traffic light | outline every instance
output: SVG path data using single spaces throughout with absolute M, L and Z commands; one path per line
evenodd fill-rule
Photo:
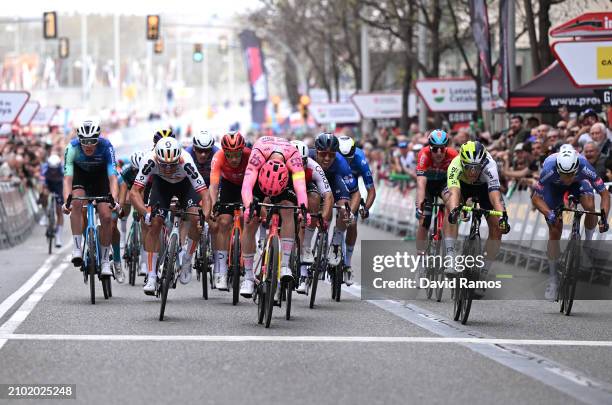
M 164 46 L 163 41 L 163 39 L 159 38 L 154 44 L 154 53 L 159 54 L 163 53 Z
M 147 40 L 157 41 L 159 39 L 159 35 L 160 31 L 159 32 L 160 19 L 159 15 L 147 15 Z
M 309 114 L 308 110 L 308 106 L 310 103 L 310 97 L 307 95 L 302 95 L 300 98 L 300 112 L 303 119 L 305 123 L 307 122 Z
M 57 14 L 54 10 L 53 12 L 43 12 L 43 33 L 44 39 L 53 39 L 57 38 Z
M 65 59 L 69 57 L 69 39 L 66 37 L 61 37 L 60 36 L 58 45 L 59 51 L 59 56 L 61 59 Z
M 203 55 L 202 48 L 202 44 L 198 43 L 199 44 L 194 44 L 193 59 L 193 61 L 198 63 L 201 62 L 202 62 L 204 56 Z

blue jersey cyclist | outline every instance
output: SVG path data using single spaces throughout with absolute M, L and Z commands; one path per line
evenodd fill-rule
M 101 131 L 99 123 L 94 120 L 85 120 L 77 130 L 77 138 L 68 144 L 65 151 L 64 168 L 64 186 L 63 191 L 65 201 L 71 193 L 74 197 L 91 196 L 106 196 L 110 194 L 116 202 L 112 208 L 108 203 L 96 204 L 101 227 L 100 238 L 101 275 L 112 275 L 109 259 L 112 231 L 112 223 L 111 210 L 118 210 L 118 182 L 114 149 L 109 140 L 100 137 Z M 79 200 L 74 200 L 69 208 L 64 204 L 63 208 L 65 213 L 71 215 L 71 225 L 74 245 L 72 255 L 72 263 L 79 268 L 82 263 L 83 233 L 83 221 L 82 210 L 86 202 Z
M 361 196 L 358 187 L 357 179 L 354 176 L 349 164 L 343 156 L 338 152 L 339 148 L 339 141 L 332 133 L 320 133 L 315 140 L 315 151 L 310 152 L 311 156 L 322 168 L 332 188 L 335 203 L 340 206 L 344 206 L 347 201 L 351 212 L 346 212 L 342 208 L 338 213 L 334 232 L 331 243 L 328 259 L 328 263 L 332 266 L 337 266 L 341 260 L 339 247 L 345 236 L 346 227 L 351 224 L 354 219 L 359 207 Z M 345 283 L 350 284 L 350 271 L 344 272 L 344 279 Z
M 350 137 L 345 135 L 339 137 L 339 152 L 345 158 L 349 164 L 354 177 L 357 180 L 360 176 L 368 193 L 361 213 L 363 218 L 367 218 L 369 210 L 373 204 L 376 196 L 376 191 L 371 171 L 363 150 L 356 147 L 354 140 Z M 351 261 L 357 237 L 357 221 L 353 221 L 347 228 L 346 241 L 346 252 L 344 262 L 345 266 L 349 269 L 346 284 L 350 286 L 354 283 L 350 276 Z
M 41 197 L 41 202 L 46 209 L 46 206 L 48 193 L 54 193 L 55 195 L 57 224 L 55 231 L 55 246 L 59 248 L 62 246 L 61 236 L 63 227 L 63 217 L 61 209 L 61 205 L 63 204 L 63 187 L 64 173 L 60 156 L 53 153 L 41 167 L 40 176 L 43 181 L 43 191 Z
M 210 186 L 210 176 L 213 156 L 220 149 L 214 145 L 214 137 L 207 131 L 202 130 L 193 137 L 193 142 L 192 146 L 187 147 L 186 150 L 191 156 L 195 164 L 197 169 L 204 179 L 207 186 Z
M 546 299 L 552 300 L 556 298 L 558 285 L 557 274 L 557 260 L 560 251 L 559 242 L 562 232 L 563 223 L 561 217 L 557 217 L 555 210 L 563 203 L 564 194 L 568 192 L 578 198 L 583 208 L 587 211 L 595 211 L 595 206 L 593 190 L 601 195 L 601 208 L 604 212 L 604 218 L 599 224 L 599 231 L 603 233 L 608 230 L 607 216 L 610 208 L 610 197 L 602 179 L 597 175 L 594 169 L 588 162 L 585 157 L 579 155 L 571 145 L 562 145 L 560 151 L 550 156 L 544 161 L 539 180 L 534 189 L 532 200 L 533 205 L 545 216 L 549 232 L 547 251 L 549 262 L 549 282 L 545 293 Z M 593 215 L 586 215 L 584 224 L 586 241 L 592 239 L 597 223 L 597 217 Z

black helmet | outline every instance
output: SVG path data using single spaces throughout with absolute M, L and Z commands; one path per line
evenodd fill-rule
M 160 129 L 156 131 L 153 137 L 153 144 L 155 145 L 160 139 L 168 137 L 176 138 L 176 135 L 171 128 L 169 129 Z
M 334 151 L 334 152 L 338 151 L 339 142 L 337 138 L 333 134 L 324 132 L 318 135 L 315 141 L 315 147 L 317 151 Z

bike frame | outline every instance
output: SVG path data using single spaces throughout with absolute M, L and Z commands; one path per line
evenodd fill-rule
M 98 234 L 96 224 L 96 214 L 95 207 L 92 201 L 89 201 L 86 207 L 87 217 L 87 225 L 84 231 L 84 236 L 83 251 L 82 255 L 85 268 L 89 267 L 88 266 L 88 255 L 85 255 L 88 244 L 88 238 L 89 230 L 93 229 L 94 236 L 96 249 L 95 258 L 96 256 L 96 266 L 97 272 L 100 267 L 101 260 L 100 257 L 100 250 Z
M 228 257 L 232 257 L 233 250 L 234 236 L 234 231 L 238 229 L 238 238 L 240 239 L 242 235 L 242 222 L 241 224 L 242 212 L 240 207 L 235 207 L 233 213 L 233 224 L 232 228 L 230 232 L 230 242 L 228 252 Z M 240 267 L 243 268 L 243 259 L 241 254 L 240 259 Z

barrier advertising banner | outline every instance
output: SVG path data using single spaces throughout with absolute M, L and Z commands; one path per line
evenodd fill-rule
M 351 123 L 359 123 L 361 119 L 360 115 L 355 106 L 351 103 L 328 103 L 326 104 L 311 104 L 308 106 L 310 115 L 314 118 L 317 123 L 321 124 L 344 123 L 348 124 Z
M 26 104 L 30 96 L 29 92 L 21 91 L 0 91 L 0 125 L 5 123 L 10 124 L 14 123 L 17 118 Z
M 437 112 L 476 111 L 476 84 L 474 80 L 468 78 L 452 79 L 434 78 L 436 79 L 427 79 L 417 80 L 415 84 L 418 94 L 422 97 L 430 111 Z M 506 107 L 502 99 L 492 99 L 490 89 L 483 85 L 482 92 L 482 104 L 483 110 L 489 110 Z M 496 88 L 498 82 L 494 80 L 492 88 Z
M 396 93 L 367 93 L 355 94 L 350 98 L 361 114 L 364 119 L 377 119 L 400 118 L 402 114 L 402 94 L 398 92 Z M 416 116 L 416 96 L 410 93 L 408 101 L 408 116 Z
M 18 123 L 22 126 L 29 125 L 36 114 L 40 107 L 40 103 L 37 101 L 28 101 L 24 107 L 18 117 Z

